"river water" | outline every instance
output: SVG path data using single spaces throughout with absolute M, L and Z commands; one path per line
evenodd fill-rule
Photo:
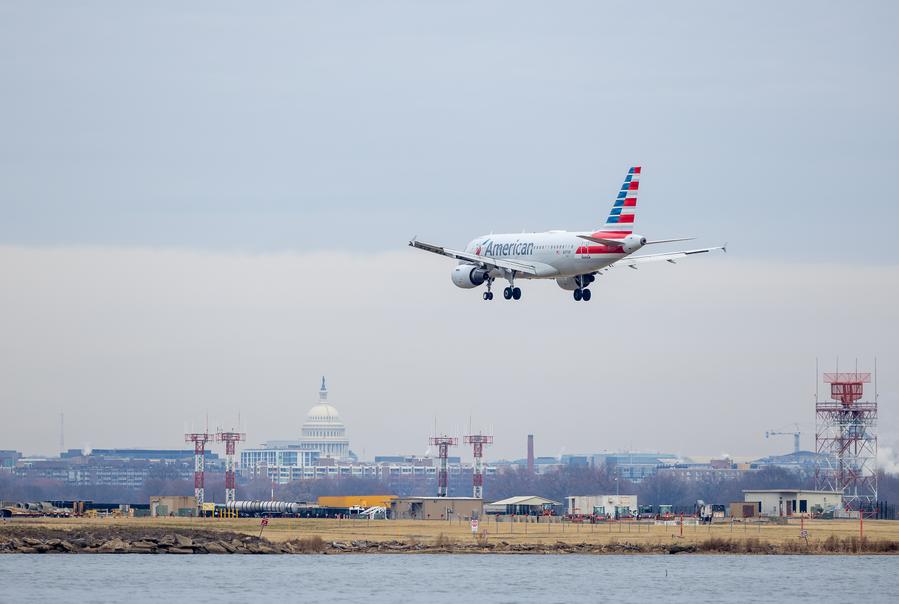
M 0 555 L 0 602 L 173 602 L 282 602 L 313 601 L 333 603 L 354 602 L 502 603 L 533 602 L 545 603 L 662 601 L 667 602 L 809 602 L 836 601 L 899 602 L 899 556 L 688 556 L 489 555 L 396 555 L 286 556 L 44 555 Z

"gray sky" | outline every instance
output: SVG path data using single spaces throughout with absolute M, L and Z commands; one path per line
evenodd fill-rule
M 801 422 L 805 447 L 812 445 L 814 358 L 879 359 L 883 445 L 899 441 L 896 377 L 899 293 L 897 174 L 899 162 L 897 11 L 894 3 L 562 3 L 485 2 L 427 3 L 37 3 L 0 1 L 0 411 L 0 448 L 53 452 L 58 440 L 58 412 L 65 411 L 69 446 L 176 446 L 185 422 L 233 422 L 239 410 L 253 441 L 295 437 L 324 372 L 358 453 L 422 452 L 436 414 L 448 430 L 473 422 L 496 430 L 495 456 L 521 456 L 526 432 L 534 431 L 542 455 L 629 447 L 699 454 L 759 454 L 789 450 L 790 440 L 764 441 L 763 431 Z M 629 164 L 644 164 L 639 222 L 649 237 L 700 235 L 703 245 L 730 241 L 731 255 L 610 274 L 597 283 L 594 302 L 578 305 L 552 283 L 526 284 L 523 304 L 487 303 L 450 285 L 450 262 L 402 247 L 410 235 L 455 246 L 488 231 L 590 227 L 599 224 Z

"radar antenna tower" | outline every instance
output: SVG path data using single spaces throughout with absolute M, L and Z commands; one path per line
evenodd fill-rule
M 854 371 L 823 373 L 823 382 L 830 385 L 830 400 L 816 400 L 816 452 L 819 456 L 816 472 L 816 489 L 841 492 L 845 509 L 871 515 L 877 507 L 877 493 L 876 457 L 877 453 L 877 395 L 873 402 L 863 401 L 865 383 L 871 383 L 871 373 Z

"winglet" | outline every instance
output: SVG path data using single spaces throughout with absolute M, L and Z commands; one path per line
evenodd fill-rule
M 721 247 L 722 251 L 725 253 L 727 253 L 727 247 L 728 243 L 726 241 Z

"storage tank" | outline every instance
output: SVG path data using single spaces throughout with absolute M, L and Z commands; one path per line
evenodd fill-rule
M 235 511 L 239 514 L 296 514 L 306 507 L 305 504 L 297 502 L 276 501 L 254 500 L 241 501 L 229 502 L 218 506 L 230 511 Z

